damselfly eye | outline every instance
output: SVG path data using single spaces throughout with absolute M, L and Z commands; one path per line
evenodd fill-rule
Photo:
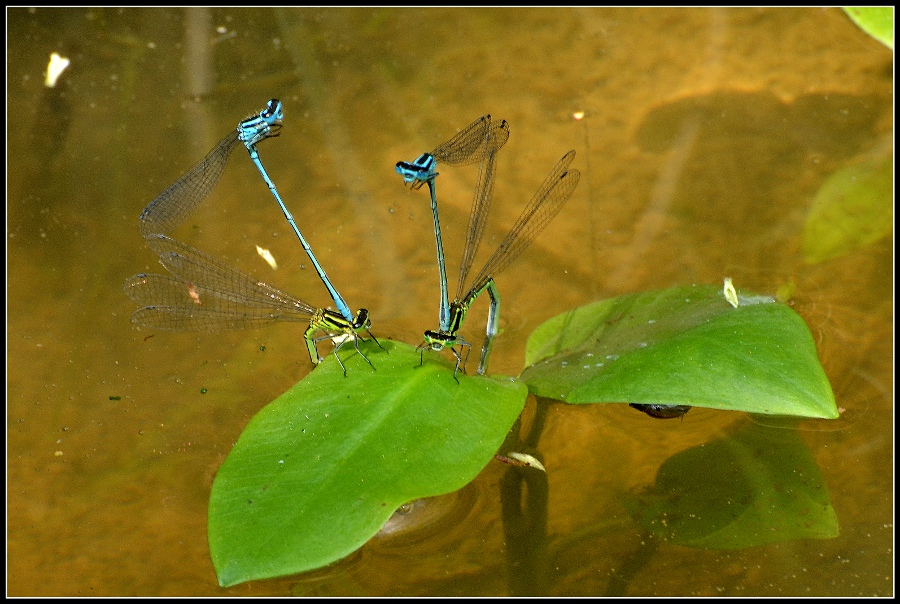
M 268 102 L 267 107 L 263 114 L 264 117 L 270 117 L 277 114 L 281 107 L 281 102 L 277 99 L 273 99 Z

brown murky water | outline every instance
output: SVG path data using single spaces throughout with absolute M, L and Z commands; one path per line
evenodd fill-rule
M 509 120 L 513 134 L 499 159 L 494 209 L 486 237 L 495 244 L 557 158 L 574 147 L 583 181 L 563 213 L 498 282 L 504 296 L 503 334 L 494 347 L 492 371 L 518 374 L 527 333 L 545 319 L 574 306 L 621 293 L 732 278 L 738 286 L 769 293 L 790 279 L 796 283 L 796 309 L 808 321 L 845 416 L 835 422 L 803 422 L 800 433 L 826 479 L 841 536 L 723 552 L 664 544 L 643 550 L 641 530 L 622 506 L 626 494 L 652 484 L 661 462 L 747 417 L 696 409 L 680 420 L 654 421 L 623 405 L 550 408 L 541 445 L 550 484 L 546 567 L 535 593 L 558 595 L 889 595 L 893 593 L 893 236 L 831 261 L 808 266 L 799 253 L 803 223 L 813 195 L 829 174 L 893 140 L 893 54 L 861 32 L 837 9 L 280 10 L 258 9 L 13 9 L 8 12 L 8 594 L 13 595 L 505 595 L 511 592 L 498 493 L 502 467 L 492 463 L 466 491 L 436 505 L 449 508 L 447 527 L 427 513 L 427 530 L 414 525 L 420 504 L 406 510 L 413 538 L 379 537 L 352 557 L 320 572 L 222 590 L 217 586 L 206 542 L 206 506 L 213 475 L 250 417 L 310 370 L 298 327 L 292 325 L 212 336 L 134 330 L 128 319 L 134 307 L 121 291 L 126 276 L 159 267 L 138 233 L 137 217 L 144 205 L 206 153 L 236 122 L 277 96 L 286 104 L 283 136 L 260 146 L 266 166 L 332 279 L 351 305 L 371 308 L 377 335 L 416 343 L 436 322 L 437 291 L 427 195 L 402 188 L 393 164 L 432 147 L 484 112 Z M 329 300 L 252 166 L 239 149 L 211 199 L 178 234 L 192 244 L 321 306 Z M 451 282 L 455 275 L 474 177 L 461 170 L 442 176 L 442 220 Z M 55 89 L 44 88 L 42 71 L 54 50 L 73 60 Z M 275 273 L 254 253 L 257 244 L 271 249 L 281 265 Z M 469 325 L 484 321 L 483 307 Z

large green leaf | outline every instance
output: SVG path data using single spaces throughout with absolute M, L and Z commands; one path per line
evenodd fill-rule
M 825 181 L 815 196 L 804 226 L 802 247 L 805 260 L 810 264 L 847 254 L 865 245 L 876 241 L 892 232 L 893 224 L 893 158 L 888 147 L 887 152 L 875 157 L 868 158 L 838 170 Z
M 668 459 L 659 469 L 655 484 L 645 492 L 626 501 L 631 515 L 653 534 L 680 545 L 716 549 L 736 549 L 805 538 L 835 538 L 839 532 L 837 518 L 831 504 L 827 488 L 809 449 L 794 430 L 770 430 L 751 423 L 732 435 L 681 452 Z
M 737 309 L 727 302 L 720 286 L 690 286 L 623 296 L 587 305 L 552 318 L 533 331 L 526 348 L 526 368 L 520 376 L 536 394 L 570 403 L 624 402 L 645 404 L 684 405 L 770 414 L 825 418 L 839 417 L 832 390 L 818 358 L 812 336 L 802 319 L 792 309 L 765 296 L 739 292 Z
M 254 417 L 219 470 L 212 488 L 209 510 L 209 539 L 212 558 L 221 585 L 286 575 L 324 566 L 353 552 L 375 534 L 398 506 L 415 499 L 456 491 L 472 480 L 492 457 L 523 408 L 527 394 L 526 386 L 514 380 L 462 375 L 456 383 L 451 365 L 437 353 L 427 352 L 423 367 L 413 346 L 383 340 L 387 354 L 369 342 L 362 344 L 378 371 L 373 371 L 357 354 L 345 359 L 349 376 L 345 377 L 333 356 Z

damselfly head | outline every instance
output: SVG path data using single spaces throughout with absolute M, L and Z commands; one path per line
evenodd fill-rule
M 352 324 L 353 330 L 368 329 L 371 327 L 371 321 L 369 315 L 368 309 L 360 308 Z
M 436 162 L 433 156 L 428 153 L 423 153 L 413 163 L 401 161 L 396 163 L 396 171 L 403 177 L 404 183 L 414 189 L 418 189 L 426 182 L 436 177 L 438 173 L 434 170 Z
M 427 330 L 424 333 L 425 342 L 420 347 L 426 347 L 436 351 L 441 351 L 445 346 L 452 346 L 455 342 L 455 337 L 439 331 Z
M 283 104 L 277 99 L 272 99 L 267 103 L 267 107 L 260 113 L 260 117 L 271 124 L 273 123 L 280 122 L 283 118 Z

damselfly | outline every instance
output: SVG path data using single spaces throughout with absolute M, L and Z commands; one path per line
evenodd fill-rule
M 509 127 L 505 120 L 496 123 L 492 123 L 490 114 L 480 117 L 449 140 L 430 152 L 423 153 L 413 162 L 398 162 L 395 169 L 403 178 L 404 182 L 414 189 L 419 189 L 425 182 L 429 186 L 436 244 L 440 286 L 440 300 L 439 313 L 441 326 L 447 325 L 450 319 L 449 298 L 441 233 L 434 180 L 438 174 L 437 167 L 439 162 L 454 166 L 459 166 L 481 161 L 489 151 L 494 151 L 504 145 L 509 135 Z M 488 149 L 486 142 L 489 138 L 492 142 L 492 149 Z
M 189 171 L 165 190 L 144 209 L 139 219 L 140 230 L 149 247 L 162 257 L 168 250 L 171 232 L 194 210 L 207 198 L 221 177 L 231 153 L 240 141 L 244 145 L 263 179 L 301 243 L 321 279 L 332 296 L 337 312 L 321 310 L 340 317 L 343 322 L 336 328 L 340 333 L 350 329 L 355 334 L 360 330 L 368 330 L 371 325 L 367 309 L 360 309 L 354 316 L 336 289 L 317 260 L 262 164 L 256 145 L 264 139 L 277 136 L 282 126 L 283 106 L 279 100 L 273 98 L 260 113 L 243 120 L 198 163 Z M 315 364 L 321 359 L 311 353 L 311 358 Z M 320 323 L 315 329 L 324 329 Z
M 454 379 L 462 362 L 464 368 L 472 345 L 458 334 L 470 306 L 481 293 L 487 291 L 491 301 L 486 328 L 486 335 L 477 372 L 481 375 L 485 372 L 492 342 L 498 331 L 500 307 L 500 296 L 493 278 L 507 267 L 534 239 L 556 215 L 571 195 L 578 183 L 580 176 L 579 170 L 569 168 L 576 152 L 570 151 L 562 157 L 539 188 L 514 225 L 482 269 L 475 277 L 470 288 L 463 295 L 463 289 L 481 236 L 493 186 L 493 162 L 496 148 L 492 148 L 483 159 L 469 224 L 456 298 L 449 305 L 449 318 L 447 322 L 442 321 L 439 329 L 425 331 L 424 342 L 419 346 L 420 356 L 425 347 L 438 351 L 449 346 L 456 359 Z M 464 360 L 456 349 L 457 344 L 468 349 Z

